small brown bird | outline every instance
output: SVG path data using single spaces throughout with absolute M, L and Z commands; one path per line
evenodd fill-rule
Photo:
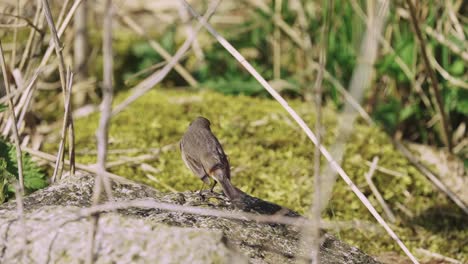
M 238 199 L 240 195 L 240 191 L 231 184 L 230 179 L 230 168 L 228 160 L 218 140 L 211 131 L 210 126 L 210 121 L 203 117 L 197 117 L 189 126 L 180 143 L 182 158 L 189 169 L 205 183 L 203 184 L 210 184 L 210 176 L 214 181 L 211 190 L 211 192 L 218 181 L 220 183 L 225 194 L 230 200 L 234 200 Z

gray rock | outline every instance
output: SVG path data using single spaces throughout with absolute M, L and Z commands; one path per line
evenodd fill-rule
M 96 263 L 292 263 L 297 261 L 296 256 L 304 255 L 298 249 L 299 233 L 295 228 L 279 224 L 265 224 L 249 221 L 203 216 L 157 209 L 130 208 L 101 214 L 96 239 Z M 79 217 L 80 208 L 90 206 L 94 176 L 84 173 L 79 173 L 74 177 L 69 177 L 56 184 L 32 194 L 24 198 L 24 222 L 18 221 L 15 200 L 0 206 L 0 263 L 84 263 L 88 241 L 89 219 Z M 283 208 L 277 205 L 246 195 L 240 204 L 233 205 L 223 195 L 206 193 L 204 200 L 196 192 L 189 192 L 165 194 L 146 186 L 136 184 L 132 185 L 114 184 L 113 193 L 115 201 L 125 201 L 139 199 L 151 199 L 155 201 L 217 209 L 235 212 L 241 210 L 265 214 L 272 214 L 280 210 L 290 216 L 297 216 L 295 212 Z M 338 240 L 333 236 L 325 234 L 320 253 L 321 263 L 379 263 L 358 249 Z M 27 237 L 26 245 L 21 239 Z

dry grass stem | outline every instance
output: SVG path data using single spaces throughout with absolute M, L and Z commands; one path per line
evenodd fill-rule
M 176 144 L 170 144 L 161 148 L 151 150 L 152 154 L 145 154 L 134 157 L 131 157 L 121 156 L 115 161 L 107 162 L 105 166 L 106 168 L 107 169 L 123 165 L 130 166 L 137 164 L 139 164 L 142 162 L 150 161 L 154 160 L 158 158 L 161 152 L 166 152 L 169 150 L 173 149 L 178 145 Z
M 185 41 L 165 67 L 159 71 L 151 75 L 141 82 L 135 87 L 133 89 L 133 93 L 113 110 L 112 115 L 113 116 L 121 112 L 133 102 L 143 95 L 164 79 L 171 70 L 189 48 L 192 42 L 196 37 L 196 35 L 202 27 L 201 23 L 195 27 L 194 32 L 195 34 L 186 39 Z M 212 15 L 215 11 L 220 1 L 216 0 L 211 4 L 203 18 L 203 21 L 208 20 Z
M 147 33 L 142 27 L 129 16 L 119 9 L 116 10 L 118 15 L 126 25 L 140 36 L 146 39 L 152 48 L 159 54 L 168 62 L 171 61 L 172 57 L 159 43 L 152 39 L 150 39 Z M 194 87 L 198 86 L 198 81 L 197 83 L 196 79 L 182 66 L 177 61 L 173 68 L 181 75 L 181 77 L 185 79 L 190 86 Z M 179 61 L 180 59 L 176 60 Z
M 281 95 L 269 85 L 267 81 L 261 76 L 229 42 L 220 35 L 217 32 L 214 28 L 198 15 L 198 13 L 184 0 L 182 0 L 187 8 L 193 16 L 197 18 L 200 22 L 218 41 L 262 86 L 268 91 L 273 98 L 279 102 L 304 131 L 312 142 L 317 145 L 317 138 L 299 115 L 292 109 Z M 419 263 L 416 259 L 395 233 L 370 203 L 369 201 L 353 182 L 347 174 L 333 158 L 324 146 L 320 144 L 320 151 L 327 160 L 332 168 L 337 172 L 366 207 L 370 212 L 396 242 L 405 253 L 414 263 Z M 388 8 L 388 0 L 387 3 L 386 1 Z
M 46 18 L 49 28 L 51 32 L 51 36 L 53 41 L 57 57 L 59 60 L 59 71 L 61 84 L 64 98 L 65 99 L 67 95 L 66 92 L 66 69 L 64 60 L 62 52 L 62 47 L 60 41 L 51 12 L 49 5 L 48 0 L 42 0 L 44 14 Z
M 29 61 L 30 55 L 33 48 L 33 44 L 35 41 L 35 39 L 38 32 L 41 36 L 45 34 L 41 30 L 40 32 L 38 27 L 36 31 L 35 32 L 36 26 L 34 26 L 30 31 L 26 45 L 25 49 L 24 49 L 20 63 L 18 68 L 23 71 L 26 65 Z M 41 14 L 42 9 L 41 0 L 37 0 L 36 3 L 36 12 L 35 12 L 33 24 L 36 25 L 42 24 L 43 20 L 44 22 L 44 18 Z
M 76 78 L 78 82 L 84 81 L 88 76 L 88 60 L 89 52 L 90 44 L 89 46 L 88 27 L 88 1 L 84 0 L 78 8 L 74 17 L 74 24 L 75 36 L 73 44 L 73 50 L 74 68 L 76 72 Z
M 16 57 L 17 41 L 18 29 L 17 27 L 14 28 L 13 37 L 13 45 L 11 58 L 10 65 L 10 69 L 12 69 L 12 71 L 15 67 Z M 14 21 L 15 24 L 19 22 L 18 21 L 20 13 L 20 1 L 18 0 L 15 2 L 17 3 L 16 8 L 16 16 Z
M 10 113 L 10 118 L 13 128 L 13 135 L 15 143 L 17 163 L 18 168 L 18 172 L 20 191 L 21 194 L 24 195 L 24 179 L 23 170 L 22 153 L 20 145 L 20 140 L 17 127 L 16 117 L 13 100 L 9 95 L 11 91 L 10 88 L 10 84 L 7 75 L 7 68 L 6 63 L 4 58 L 4 54 L 1 39 L 0 42 L 0 62 L 4 81 L 5 91 L 8 98 L 8 105 Z
M 460 87 L 466 89 L 468 89 L 468 81 L 459 80 L 448 73 L 437 61 L 431 51 L 428 50 L 428 55 L 432 66 L 438 71 L 441 76 L 451 84 L 455 86 Z
M 67 91 L 65 101 L 65 110 L 61 132 L 60 137 L 59 145 L 59 149 L 57 155 L 56 161 L 52 178 L 51 182 L 55 182 L 61 178 L 61 174 L 63 170 L 64 153 L 66 136 L 67 126 L 68 128 L 71 106 L 71 91 L 72 87 L 73 73 L 69 70 L 67 73 L 67 78 L 69 85 L 67 85 Z
M 375 168 L 378 171 L 385 174 L 399 178 L 404 177 L 407 175 L 402 173 L 401 173 L 397 171 L 391 170 L 387 168 L 376 165 Z M 373 163 L 369 161 L 366 160 L 364 161 L 365 165 L 366 165 L 370 167 L 373 166 Z
M 275 27 L 273 35 L 273 73 L 274 79 L 280 79 L 281 77 L 281 44 L 280 46 L 281 40 L 281 32 L 278 26 L 276 24 Z M 275 4 L 275 17 L 277 17 L 281 18 L 281 16 L 282 0 L 276 0 L 274 4 Z
M 441 33 L 426 25 L 424 28 L 425 33 L 433 38 L 441 44 L 447 47 L 454 53 L 458 55 L 464 60 L 468 62 L 468 51 L 461 48 L 459 46 L 448 39 Z
M 375 185 L 372 180 L 372 177 L 376 169 L 379 158 L 377 156 L 375 157 L 374 157 L 371 165 L 369 171 L 365 174 L 365 178 L 372 192 L 382 207 L 390 222 L 395 223 L 396 219 L 395 216 L 390 208 L 387 204 Z
M 434 71 L 431 66 L 426 50 L 427 46 L 424 38 L 421 32 L 417 16 L 417 12 L 412 0 L 406 0 L 409 7 L 409 11 L 411 19 L 412 24 L 416 34 L 420 47 L 421 53 L 426 70 L 427 74 L 431 80 L 431 86 L 434 92 L 437 109 L 437 111 L 441 118 L 442 123 L 443 137 L 444 141 L 447 146 L 449 151 L 452 152 L 451 132 L 449 124 L 449 116 L 445 113 L 444 106 L 437 79 L 435 75 Z
M 73 129 L 71 113 L 70 109 L 71 107 L 71 103 L 70 96 L 67 91 L 67 81 L 66 68 L 62 52 L 62 48 L 59 37 L 59 34 L 56 29 L 54 21 L 52 17 L 49 5 L 47 0 L 42 0 L 43 6 L 44 14 L 46 18 L 50 31 L 57 57 L 59 60 L 59 72 L 62 90 L 64 98 L 65 115 L 64 120 L 64 125 L 69 132 L 69 136 L 70 142 L 74 142 L 74 133 Z M 53 182 L 60 179 L 62 174 L 63 165 L 60 165 L 61 161 L 64 160 L 64 148 L 65 136 L 63 136 L 59 150 L 58 155 L 56 166 L 52 179 Z M 65 13 L 66 3 L 69 1 L 66 1 L 62 9 L 59 20 L 62 18 Z M 71 158 L 71 171 L 73 174 L 74 168 L 74 158 Z M 73 143 L 70 143 L 70 153 L 74 156 L 73 154 L 74 150 Z M 66 17 L 64 23 L 67 19 Z M 73 78 L 71 76 L 70 80 Z M 71 80 L 70 85 L 71 87 Z

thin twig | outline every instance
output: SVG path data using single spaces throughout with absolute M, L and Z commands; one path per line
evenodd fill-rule
M 197 18 L 200 22 L 218 41 L 263 87 L 269 92 L 272 97 L 278 101 L 281 105 L 292 117 L 304 131 L 311 141 L 317 146 L 317 138 L 304 121 L 288 104 L 282 96 L 275 90 L 268 83 L 236 49 L 223 37 L 193 9 L 189 3 L 184 0 L 180 0 L 184 2 L 186 7 L 193 16 Z M 327 160 L 332 168 L 337 172 L 376 219 L 385 229 L 388 233 L 396 242 L 400 247 L 414 263 L 419 263 L 416 259 L 395 233 L 375 209 L 365 196 L 352 181 L 347 174 L 333 158 L 324 146 L 320 144 L 320 149 L 323 155 Z
M 431 86 L 433 90 L 435 96 L 437 109 L 439 114 L 441 118 L 444 138 L 446 144 L 450 153 L 452 151 L 451 132 L 449 122 L 449 116 L 445 113 L 444 106 L 437 79 L 435 75 L 434 71 L 431 66 L 427 53 L 426 49 L 427 45 L 423 36 L 420 29 L 415 6 L 411 0 L 406 0 L 408 5 L 412 24 L 415 31 L 417 37 L 426 71 L 429 76 L 431 80 Z
M 189 49 L 192 42 L 196 38 L 196 34 L 201 30 L 202 24 L 201 23 L 196 26 L 194 30 L 194 34 L 189 37 L 185 41 L 176 53 L 165 67 L 159 71 L 151 75 L 141 82 L 134 88 L 134 92 L 120 104 L 116 106 L 112 113 L 112 117 L 116 115 L 122 111 L 132 103 L 151 89 L 158 83 L 163 80 L 188 49 Z M 221 0 L 215 0 L 210 6 L 201 21 L 207 21 L 212 15 L 215 11 L 220 1 Z
M 0 61 L 4 82 L 5 89 L 7 97 L 9 97 L 8 104 L 10 112 L 10 118 L 13 125 L 13 135 L 15 143 L 18 170 L 19 184 L 20 188 L 20 192 L 24 195 L 24 180 L 23 169 L 22 154 L 20 144 L 20 140 L 17 127 L 15 111 L 13 101 L 9 95 L 11 91 L 9 81 L 7 77 L 7 70 L 2 44 L 0 39 Z
M 0 16 L 8 16 L 13 17 L 17 19 L 20 19 L 25 21 L 25 24 L 19 24 L 13 25 L 14 28 L 30 26 L 33 29 L 38 33 L 40 34 L 44 34 L 44 32 L 36 26 L 36 24 L 28 19 L 28 18 L 18 15 L 9 14 L 1 12 L 0 11 Z M 12 26 L 11 24 L 3 25 L 3 23 L 0 27 L 7 26 Z
M 372 163 L 368 172 L 368 173 L 365 174 L 365 178 L 372 192 L 378 201 L 381 205 L 390 222 L 394 223 L 396 220 L 395 216 L 388 205 L 387 204 L 375 185 L 374 184 L 372 180 L 372 177 L 376 169 L 379 158 L 376 155 L 373 159 Z

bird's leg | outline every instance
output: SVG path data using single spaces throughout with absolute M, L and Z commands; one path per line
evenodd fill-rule
M 212 181 L 214 182 L 210 189 L 210 190 L 212 194 L 215 186 L 216 186 L 217 182 L 218 181 L 214 180 Z
M 205 184 L 204 180 L 202 183 L 202 186 L 198 192 L 198 193 L 202 199 L 203 201 L 205 199 L 204 194 L 203 196 L 202 191 L 203 191 Z

